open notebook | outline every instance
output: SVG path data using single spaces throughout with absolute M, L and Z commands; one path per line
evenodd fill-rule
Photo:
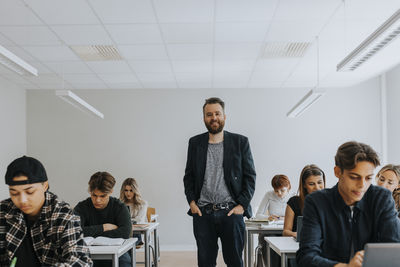
M 125 240 L 122 238 L 111 238 L 100 236 L 95 238 L 93 237 L 84 237 L 84 242 L 89 246 L 107 246 L 105 245 L 114 246 L 119 246 L 123 244 Z

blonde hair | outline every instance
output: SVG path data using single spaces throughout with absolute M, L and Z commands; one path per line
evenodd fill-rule
M 120 199 L 123 203 L 127 204 L 131 204 L 133 206 L 134 210 L 138 210 L 141 206 L 143 206 L 145 202 L 142 199 L 138 186 L 137 181 L 133 178 L 126 178 L 123 183 L 121 187 L 120 194 Z M 133 198 L 131 201 L 126 198 L 125 193 L 125 188 L 126 186 L 130 186 L 131 187 L 134 194 Z
M 388 164 L 381 168 L 381 169 L 378 173 L 376 177 L 376 178 L 380 178 L 380 177 L 383 173 L 387 171 L 391 171 L 394 172 L 400 184 L 400 165 Z

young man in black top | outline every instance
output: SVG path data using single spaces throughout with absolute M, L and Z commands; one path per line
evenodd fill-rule
M 380 187 L 372 185 L 375 167 L 379 165 L 379 159 L 375 151 L 368 145 L 356 142 L 347 142 L 339 147 L 335 159 L 334 173 L 339 180 L 336 186 L 330 189 L 315 192 L 306 197 L 303 213 L 303 226 L 300 238 L 300 247 L 296 256 L 297 262 L 300 267 L 317 267 L 332 266 L 341 267 L 345 266 L 352 267 L 362 267 L 365 243 L 400 242 L 400 223 L 390 191 Z
M 10 198 L 0 202 L 0 266 L 10 266 L 10 262 L 16 258 L 16 267 L 62 266 L 92 266 L 92 262 L 89 256 L 89 251 L 84 242 L 79 217 L 75 215 L 68 204 L 58 199 L 56 195 L 48 191 L 49 186 L 46 172 L 42 164 L 34 158 L 24 156 L 15 160 L 8 166 L 5 179 L 9 189 Z
M 113 238 L 122 238 L 126 239 L 130 237 L 132 229 L 132 226 L 129 211 L 125 204 L 116 198 L 109 196 L 112 194 L 115 183 L 115 180 L 113 176 L 107 172 L 97 172 L 91 176 L 89 183 L 89 190 L 91 197 L 78 203 L 74 210 L 75 213 L 80 216 L 84 235 L 93 237 L 102 236 Z M 129 253 L 126 253 L 119 258 L 119 266 L 124 267 L 131 266 L 131 259 Z M 104 261 L 94 261 L 95 266 L 108 266 L 108 263 Z

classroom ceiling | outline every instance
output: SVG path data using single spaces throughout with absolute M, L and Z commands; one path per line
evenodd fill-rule
M 39 77 L 20 76 L 0 65 L 0 76 L 26 89 L 122 89 L 153 88 L 264 88 L 297 87 L 337 87 L 350 86 L 378 75 L 400 63 L 400 41 L 394 42 L 354 72 L 336 72 L 336 65 L 363 40 L 400 8 L 400 0 L 173 0 L 0 0 L 0 44 L 38 69 Z M 88 60 L 88 52 L 94 46 L 119 53 L 114 60 Z M 292 54 L 287 53 L 286 47 L 295 48 Z M 82 58 L 78 56 L 78 51 L 84 52 Z

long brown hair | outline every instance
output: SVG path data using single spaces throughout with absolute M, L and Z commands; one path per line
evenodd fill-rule
M 298 192 L 298 194 L 300 198 L 300 209 L 303 210 L 304 206 L 304 200 L 308 193 L 305 187 L 306 181 L 310 176 L 322 176 L 324 184 L 324 188 L 326 185 L 326 180 L 325 173 L 318 166 L 314 164 L 309 164 L 311 165 L 306 165 L 302 170 L 300 177 Z
M 144 204 L 144 199 L 143 201 L 138 187 L 138 185 L 136 179 L 132 178 L 126 178 L 123 183 L 121 187 L 120 194 L 120 199 L 123 203 L 128 204 L 132 204 L 134 208 L 134 210 L 136 210 Z M 125 193 L 124 193 L 126 185 L 131 187 L 134 194 L 132 201 L 128 200 L 125 196 Z

